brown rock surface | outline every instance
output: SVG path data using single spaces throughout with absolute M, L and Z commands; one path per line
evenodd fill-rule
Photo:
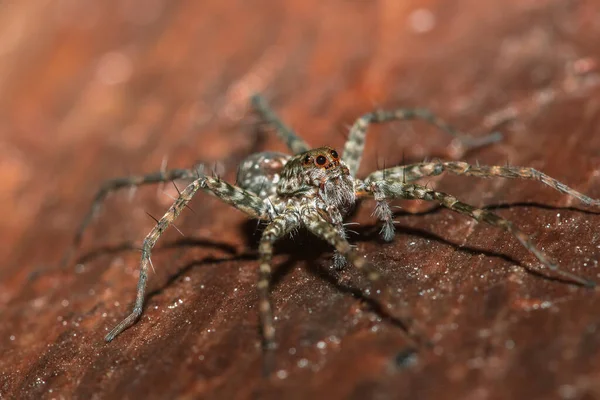
M 504 142 L 463 155 L 468 162 L 533 166 L 595 198 L 600 198 L 600 94 L 597 68 L 600 9 L 595 1 L 464 0 L 456 1 L 211 1 L 134 0 L 1 2 L 0 7 L 0 235 L 0 398 L 388 398 L 465 399 L 600 398 L 600 299 L 597 292 L 541 277 L 523 268 L 537 265 L 535 258 L 504 233 L 448 211 L 410 202 L 399 203 L 418 214 L 399 213 L 397 238 L 390 245 L 379 241 L 368 201 L 357 215 L 360 236 L 351 236 L 406 300 L 436 346 L 411 357 L 404 332 L 370 309 L 353 288 L 362 288 L 362 278 L 352 270 L 341 272 L 341 284 L 328 275 L 328 248 L 304 233 L 282 244 L 274 261 L 279 270 L 272 294 L 276 314 L 277 372 L 271 379 L 262 379 L 256 287 L 256 225 L 209 196 L 198 195 L 176 224 L 187 236 L 185 244 L 173 229 L 158 243 L 145 311 L 140 322 L 107 345 L 102 336 L 129 311 L 133 299 L 139 253 L 121 249 L 132 240 L 139 244 L 154 222 L 144 214 L 162 215 L 176 190 L 169 185 L 112 195 L 84 237 L 78 265 L 61 270 L 58 264 L 101 181 L 114 177 L 158 170 L 165 158 L 173 169 L 203 161 L 233 181 L 237 164 L 246 154 L 263 149 L 285 150 L 272 133 L 261 133 L 246 112 L 248 92 L 263 91 L 284 119 L 314 145 L 342 146 L 347 125 L 373 107 L 428 107 L 461 129 L 481 135 L 503 120 Z M 599 214 L 535 182 L 448 177 L 435 181 L 439 188 L 477 206 L 488 205 L 516 223 L 565 268 L 600 282 Z M 361 175 L 382 166 L 455 154 L 447 137 L 422 123 L 395 123 L 371 129 Z

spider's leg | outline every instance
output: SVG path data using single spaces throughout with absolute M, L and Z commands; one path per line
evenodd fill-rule
M 342 255 L 339 251 L 335 250 L 332 259 L 332 267 L 334 271 L 339 271 L 343 269 L 346 265 L 348 263 L 343 254 Z M 343 225 L 340 224 L 339 226 L 336 226 L 336 228 L 340 234 L 345 240 L 347 237 L 346 231 Z
M 173 204 L 144 239 L 140 265 L 140 273 L 137 287 L 135 304 L 131 313 L 105 336 L 105 341 L 110 342 L 118 335 L 137 321 L 141 314 L 143 308 L 148 266 L 151 265 L 151 251 L 161 235 L 178 216 L 199 189 L 208 191 L 227 203 L 244 212 L 253 218 L 268 219 L 267 205 L 257 196 L 240 188 L 231 185 L 217 178 L 201 176 L 186 187 L 180 194 Z
M 317 211 L 307 209 L 302 214 L 302 220 L 308 230 L 318 237 L 324 240 L 334 247 L 349 263 L 356 268 L 369 280 L 371 288 L 371 293 L 382 294 L 379 299 L 382 303 L 383 309 L 389 315 L 399 320 L 406 330 L 411 339 L 420 344 L 423 338 L 416 322 L 408 309 L 405 305 L 399 306 L 391 303 L 391 299 L 393 298 L 391 289 L 385 282 L 379 271 L 355 250 L 345 238 L 340 233 L 336 227 L 323 218 Z
M 73 242 L 63 258 L 61 266 L 65 267 L 68 266 L 79 247 L 85 230 L 99 210 L 107 195 L 122 188 L 128 188 L 151 184 L 171 181 L 179 179 L 195 179 L 196 176 L 192 170 L 182 169 L 174 169 L 166 171 L 160 171 L 144 175 L 123 177 L 109 180 L 104 182 L 96 194 L 92 203 L 76 232 Z
M 395 232 L 392 209 L 389 205 L 389 201 L 381 192 L 370 192 L 366 190 L 366 185 L 372 182 L 380 180 L 398 181 L 404 183 L 413 181 L 423 177 L 419 168 L 420 164 L 412 164 L 410 165 L 398 166 L 373 172 L 363 181 L 355 178 L 356 190 L 356 195 L 358 198 L 373 197 L 376 202 L 376 206 L 372 215 L 382 222 L 380 233 L 383 240 L 389 242 L 393 240 Z
M 337 230 L 342 238 L 346 239 L 347 235 L 346 230 L 344 226 L 344 221 L 343 216 L 337 208 L 328 205 L 326 208 L 326 213 L 330 222 Z M 335 250 L 332 258 L 333 264 L 332 266 L 334 271 L 339 271 L 343 269 L 347 263 L 345 257 L 339 251 Z
M 259 311 L 261 326 L 263 337 L 263 348 L 268 352 L 275 348 L 275 343 L 274 339 L 275 331 L 273 320 L 273 315 L 269 292 L 271 273 L 271 264 L 273 253 L 273 246 L 276 241 L 281 238 L 300 225 L 300 219 L 297 212 L 292 211 L 281 214 L 272 220 L 267 226 L 263 232 L 259 246 L 260 261 L 259 274 L 259 279 L 257 285 L 259 297 Z M 269 373 L 270 367 L 268 360 L 265 372 Z M 267 360 L 271 357 L 267 353 Z
M 309 150 L 312 148 L 290 128 L 284 124 L 268 104 L 264 97 L 259 94 L 254 94 L 251 98 L 251 103 L 253 107 L 265 121 L 273 125 L 280 139 L 284 141 L 288 147 L 295 155 Z
M 438 167 L 438 162 L 425 162 L 421 163 L 417 163 L 406 165 L 397 166 L 375 171 L 370 174 L 364 179 L 364 183 L 367 185 L 373 182 L 383 180 L 407 183 L 426 177 L 438 175 L 443 171 L 443 167 Z
M 350 129 L 348 141 L 345 143 L 342 159 L 347 165 L 352 176 L 355 176 L 360 164 L 363 152 L 368 127 L 370 123 L 379 123 L 397 120 L 407 120 L 420 119 L 428 122 L 458 139 L 465 150 L 483 146 L 496 142 L 502 139 L 502 135 L 498 132 L 494 132 L 488 135 L 481 137 L 471 137 L 463 134 L 437 117 L 431 111 L 424 109 L 398 109 L 386 111 L 384 110 L 368 113 L 358 118 Z
M 502 229 L 511 234 L 547 268 L 557 274 L 569 280 L 588 287 L 594 287 L 595 283 L 570 272 L 563 270 L 532 242 L 529 236 L 514 226 L 513 223 L 501 217 L 494 213 L 484 209 L 480 209 L 459 201 L 454 197 L 448 194 L 441 192 L 416 184 L 405 184 L 400 182 L 384 181 L 371 182 L 367 187 L 372 193 L 378 192 L 387 198 L 418 199 L 437 202 L 443 206 L 460 213 L 471 217 L 478 221 L 482 221 L 498 228 Z
M 576 198 L 587 205 L 600 206 L 600 200 L 591 198 L 571 188 L 557 180 L 532 168 L 512 166 L 480 166 L 458 161 L 445 162 L 441 161 L 433 161 L 389 168 L 373 172 L 364 181 L 364 185 L 368 186 L 375 182 L 383 180 L 407 183 L 421 178 L 440 175 L 445 171 L 460 175 L 473 176 L 485 178 L 499 177 L 508 178 L 537 180 L 551 187 L 556 190 Z M 374 213 L 384 224 L 381 232 L 384 240 L 392 240 L 394 231 L 393 221 L 391 221 L 392 213 L 386 200 L 377 192 L 372 193 L 378 203 Z
M 406 166 L 391 168 L 370 174 L 365 180 L 367 187 L 370 183 L 382 180 L 390 180 L 406 182 L 425 177 L 439 175 L 446 171 L 459 175 L 473 176 L 485 178 L 500 177 L 506 178 L 527 179 L 539 181 L 562 193 L 569 195 L 576 198 L 587 205 L 600 206 L 600 200 L 591 198 L 571 188 L 559 181 L 543 173 L 532 168 L 512 166 L 483 166 L 471 165 L 464 162 L 453 161 L 447 162 L 436 161 L 432 162 L 420 163 Z

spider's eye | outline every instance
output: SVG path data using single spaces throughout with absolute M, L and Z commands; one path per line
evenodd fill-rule
M 316 164 L 320 166 L 322 166 L 326 164 L 327 160 L 325 156 L 321 155 L 319 155 L 316 159 Z
M 331 156 L 335 159 L 338 159 L 338 154 L 335 150 L 331 150 L 330 152 Z
M 311 158 L 308 154 L 306 157 L 305 155 L 304 161 L 303 159 L 304 164 L 309 164 L 311 162 Z

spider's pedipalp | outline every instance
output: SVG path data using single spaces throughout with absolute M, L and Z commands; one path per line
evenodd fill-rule
M 295 155 L 309 150 L 312 148 L 290 128 L 281 121 L 281 120 L 268 104 L 264 97 L 259 94 L 254 94 L 251 98 L 251 104 L 255 110 L 267 122 L 272 124 L 275 128 L 278 136 L 285 142 L 288 147 Z
M 405 184 L 400 182 L 384 181 L 371 182 L 369 186 L 373 192 L 377 192 L 388 198 L 417 199 L 431 201 L 435 201 L 447 208 L 460 213 L 471 217 L 478 221 L 482 221 L 504 230 L 512 235 L 546 267 L 550 270 L 564 278 L 587 287 L 593 287 L 597 284 L 589 280 L 578 276 L 570 272 L 563 270 L 532 242 L 529 236 L 515 227 L 513 223 L 488 210 L 480 209 L 459 201 L 454 196 L 419 185 L 415 184 Z
M 368 113 L 357 119 L 350 130 L 349 137 L 344 147 L 342 159 L 348 165 L 351 175 L 354 176 L 358 170 L 362 156 L 368 127 L 370 123 L 380 123 L 397 120 L 409 120 L 420 119 L 426 121 L 453 136 L 460 141 L 462 147 L 466 150 L 484 146 L 498 141 L 502 139 L 502 135 L 497 132 L 478 138 L 468 136 L 461 133 L 451 126 L 437 117 L 431 111 L 424 109 L 398 109 L 396 110 L 387 111 L 381 110 Z
M 77 230 L 72 244 L 66 253 L 61 263 L 62 268 L 68 266 L 79 247 L 83 238 L 83 234 L 100 208 L 107 195 L 120 189 L 158 183 L 162 183 L 179 179 L 194 179 L 195 175 L 192 170 L 184 169 L 175 169 L 167 171 L 161 170 L 157 172 L 144 175 L 123 177 L 109 180 L 103 183 L 95 196 L 89 209 Z

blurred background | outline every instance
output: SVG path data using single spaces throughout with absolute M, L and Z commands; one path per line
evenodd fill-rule
M 254 151 L 287 149 L 248 109 L 248 95 L 261 91 L 284 120 L 312 144 L 342 148 L 348 127 L 359 116 L 376 108 L 424 107 L 476 137 L 497 128 L 506 135 L 502 143 L 465 154 L 453 146 L 449 137 L 420 122 L 391 124 L 371 129 L 359 177 L 377 168 L 434 157 L 461 158 L 484 164 L 532 165 L 593 197 L 600 197 L 598 181 L 600 154 L 598 67 L 600 27 L 600 3 L 592 0 L 380 0 L 193 1 L 141 0 L 2 1 L 0 5 L 0 354 L 0 398 L 106 397 L 299 398 L 315 395 L 337 398 L 595 398 L 600 397 L 596 294 L 529 274 L 517 265 L 534 263 L 531 256 L 503 234 L 445 212 L 400 217 L 405 233 L 390 245 L 379 242 L 367 208 L 356 217 L 365 225 L 359 245 L 389 277 L 434 339 L 436 348 L 405 368 L 402 354 L 409 346 L 401 331 L 370 311 L 361 298 L 344 292 L 309 268 L 329 263 L 323 246 L 304 257 L 309 237 L 288 243 L 275 264 L 292 257 L 273 290 L 281 367 L 274 383 L 261 379 L 255 284 L 255 225 L 215 200 L 201 194 L 177 225 L 194 243 L 157 252 L 147 308 L 140 322 L 108 346 L 101 341 L 103 334 L 130 309 L 139 255 L 122 249 L 124 243 L 140 243 L 153 224 L 146 211 L 159 218 L 177 193 L 171 184 L 113 195 L 86 234 L 76 262 L 64 269 L 58 266 L 97 189 L 105 179 L 193 165 L 201 161 L 232 182 L 239 161 Z M 440 187 L 477 206 L 499 204 L 499 213 L 520 223 L 548 253 L 583 276 L 596 277 L 600 243 L 595 232 L 599 217 L 542 185 L 454 177 L 440 183 Z M 423 212 L 428 207 L 405 204 L 406 210 Z M 165 244 L 178 238 L 169 231 Z

